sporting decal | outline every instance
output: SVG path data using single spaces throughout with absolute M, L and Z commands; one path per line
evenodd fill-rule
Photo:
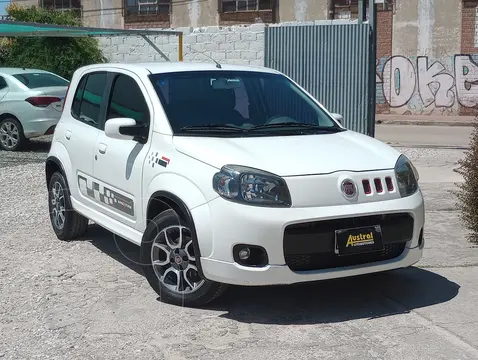
M 160 156 L 159 157 L 158 152 L 154 152 L 149 155 L 149 159 L 148 163 L 154 168 L 154 167 L 156 164 L 166 167 L 169 165 L 170 161 L 170 159 L 164 156 Z
M 86 178 L 84 176 L 78 175 L 78 182 L 80 191 L 84 194 L 89 197 L 121 212 L 129 215 L 134 217 L 134 202 L 133 200 L 106 187 L 101 185 L 96 182 Z
M 157 159 L 156 162 L 160 165 L 164 167 L 167 167 L 168 163 L 169 165 L 170 159 L 163 156 L 162 155 L 161 159 Z

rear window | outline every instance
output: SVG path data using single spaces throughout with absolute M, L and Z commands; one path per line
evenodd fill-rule
M 68 86 L 69 82 L 55 75 L 47 73 L 21 73 L 12 75 L 26 86 L 31 89 L 43 87 L 66 86 Z

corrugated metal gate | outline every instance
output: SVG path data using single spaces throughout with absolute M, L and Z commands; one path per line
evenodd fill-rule
M 283 72 L 307 90 L 331 112 L 340 113 L 344 118 L 344 124 L 348 129 L 374 136 L 374 122 L 370 114 L 370 99 L 369 95 L 370 63 L 369 59 L 370 29 L 369 24 L 363 24 L 332 25 L 278 26 L 267 26 L 265 32 L 265 66 Z

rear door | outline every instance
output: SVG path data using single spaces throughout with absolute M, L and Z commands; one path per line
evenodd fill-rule
M 94 154 L 95 143 L 99 133 L 100 124 L 104 115 L 104 105 L 102 105 L 102 100 L 105 96 L 107 73 L 103 71 L 101 72 L 95 71 L 82 74 L 79 84 L 75 91 L 70 113 L 62 114 L 66 119 L 61 136 L 61 140 L 67 148 L 70 156 L 74 178 L 70 184 L 72 196 L 86 205 L 94 205 L 95 199 L 92 182 L 93 176 Z
M 0 101 L 4 98 L 9 91 L 9 88 L 7 83 L 5 79 L 1 76 L 0 77 Z

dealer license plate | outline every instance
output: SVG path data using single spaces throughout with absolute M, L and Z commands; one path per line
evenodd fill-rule
M 345 255 L 351 255 L 379 251 L 383 250 L 384 246 L 383 245 L 381 227 L 378 225 L 372 226 L 355 228 L 336 230 L 335 233 L 335 253 L 340 256 Z

